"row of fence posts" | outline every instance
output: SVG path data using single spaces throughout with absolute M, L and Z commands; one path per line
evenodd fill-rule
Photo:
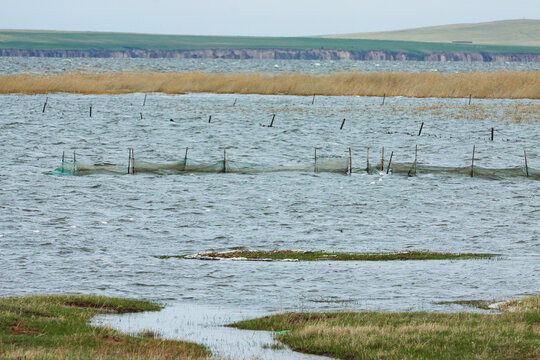
M 128 148 L 128 165 L 127 174 L 135 174 L 135 165 L 134 148 Z M 412 167 L 412 171 L 409 172 L 409 176 L 417 175 L 418 145 L 415 145 L 415 158 Z M 351 175 L 353 171 L 352 162 L 352 150 L 350 146 L 348 149 L 349 156 L 347 173 Z M 477 146 L 473 145 L 470 176 L 474 178 L 474 166 L 476 147 Z M 224 149 L 223 156 L 223 165 L 222 172 L 227 173 L 227 164 L 226 149 Z M 369 160 L 370 148 L 367 146 L 366 161 L 366 172 L 369 173 L 370 169 Z M 528 165 L 526 149 L 524 149 L 524 158 L 526 174 L 526 177 L 529 177 Z M 386 174 L 389 174 L 391 167 L 394 151 L 392 151 L 389 160 L 386 170 Z M 317 161 L 317 147 L 314 150 L 314 172 L 318 172 Z M 384 172 L 384 145 L 381 150 L 381 172 Z M 189 147 L 185 148 L 184 167 L 187 163 L 187 158 Z M 73 162 L 76 163 L 76 153 L 74 150 L 73 155 Z M 65 153 L 62 151 L 62 164 L 65 160 Z

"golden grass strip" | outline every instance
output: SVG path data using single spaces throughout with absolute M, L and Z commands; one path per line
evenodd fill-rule
M 471 94 L 475 98 L 505 98 L 518 99 L 523 98 L 540 99 L 540 72 L 503 72 L 476 72 L 451 74 L 429 73 L 373 72 L 372 73 L 354 72 L 335 73 L 326 75 L 290 74 L 271 75 L 260 73 L 223 73 L 177 72 L 164 73 L 156 72 L 86 73 L 64 73 L 57 75 L 45 75 L 23 74 L 0 76 L 0 94 L 36 94 L 59 93 L 98 94 L 118 94 L 140 92 L 148 93 L 159 92 L 170 94 L 199 93 L 214 93 L 308 95 L 365 96 L 391 96 L 464 98 Z

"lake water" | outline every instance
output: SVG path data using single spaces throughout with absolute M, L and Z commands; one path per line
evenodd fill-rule
M 474 100 L 473 104 L 489 112 L 481 121 L 467 106 L 468 99 L 427 99 L 387 98 L 383 107 L 380 97 L 316 97 L 312 106 L 312 97 L 196 94 L 180 95 L 149 94 L 143 108 L 144 94 L 93 96 L 50 94 L 46 111 L 42 112 L 45 96 L 0 95 L 0 281 L 1 296 L 52 293 L 88 293 L 156 300 L 180 309 L 200 308 L 199 313 L 221 314 L 218 322 L 204 322 L 211 329 L 227 321 L 282 311 L 385 310 L 459 311 L 467 309 L 454 305 L 436 305 L 438 301 L 469 299 L 502 300 L 540 292 L 540 182 L 522 177 L 495 179 L 436 174 L 416 176 L 365 174 L 366 148 L 370 147 L 370 162 L 377 163 L 384 145 L 386 163 L 392 150 L 395 162 L 412 162 L 417 144 L 419 164 L 468 167 L 475 144 L 475 165 L 492 168 L 522 167 L 526 148 L 529 167 L 540 169 L 538 114 L 529 114 L 526 121 L 516 122 L 507 109 L 540 104 L 534 100 Z M 251 174 L 165 174 L 54 176 L 45 174 L 60 165 L 63 150 L 69 160 L 75 150 L 78 161 L 86 163 L 113 163 L 127 166 L 129 146 L 135 149 L 136 159 L 163 163 L 182 160 L 187 146 L 190 159 L 208 162 L 221 160 L 225 148 L 228 159 L 256 164 L 279 165 L 312 164 L 315 146 L 320 156 L 348 156 L 348 147 L 352 149 L 353 174 L 298 172 Z M 187 254 L 209 250 L 224 251 L 238 249 L 289 249 L 374 252 L 418 250 L 501 254 L 497 260 L 356 262 L 253 262 L 158 259 L 155 255 Z M 18 64 L 38 60 L 0 58 L 3 70 L 24 71 Z M 205 343 L 228 354 L 214 340 L 185 335 L 181 337 Z M 116 67 L 117 60 L 95 60 L 96 67 Z M 40 67 L 56 68 L 59 60 L 39 60 Z M 274 113 L 276 117 L 273 128 L 260 126 L 269 123 Z M 489 141 L 491 127 L 495 128 L 495 141 Z M 441 110 L 436 113 L 425 109 L 435 105 Z M 147 60 L 146 67 L 154 67 L 157 61 Z M 425 123 L 421 136 L 416 136 L 421 123 Z M 375 67 L 373 62 L 354 66 Z M 252 60 L 243 70 L 252 71 Z M 286 64 L 294 68 L 300 61 Z M 72 59 L 83 64 L 90 60 Z

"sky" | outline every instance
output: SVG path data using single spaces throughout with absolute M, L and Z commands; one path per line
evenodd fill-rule
M 0 29 L 26 29 L 127 32 L 169 34 L 204 35 L 285 36 L 304 36 L 392 30 L 427 26 L 490 21 L 508 19 L 540 19 L 540 0 L 454 0 L 448 1 L 426 0 L 224 0 L 87 0 L 0 0 Z

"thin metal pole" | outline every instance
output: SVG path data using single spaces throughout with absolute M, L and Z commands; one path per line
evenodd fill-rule
M 389 174 L 389 172 L 391 165 L 393 155 L 393 151 L 392 150 L 391 155 L 389 161 L 388 167 L 387 168 L 387 172 L 385 173 Z
M 417 174 L 417 161 L 418 147 L 419 146 L 415 145 L 415 154 L 414 169 L 414 173 L 416 177 Z
M 384 171 L 384 146 L 382 147 L 381 162 L 381 171 Z
M 314 152 L 314 172 L 317 172 L 317 150 L 315 147 Z
M 352 154 L 350 146 L 349 148 L 349 175 L 353 174 L 352 173 Z
M 474 175 L 474 165 L 475 149 L 475 145 L 473 145 L 472 161 L 471 170 L 471 177 L 475 176 Z
M 367 149 L 367 163 L 366 172 L 369 173 L 369 152 L 370 148 L 368 146 Z
M 527 158 L 526 151 L 524 148 L 524 156 L 525 162 L 526 174 L 527 178 L 529 176 L 528 169 Z

